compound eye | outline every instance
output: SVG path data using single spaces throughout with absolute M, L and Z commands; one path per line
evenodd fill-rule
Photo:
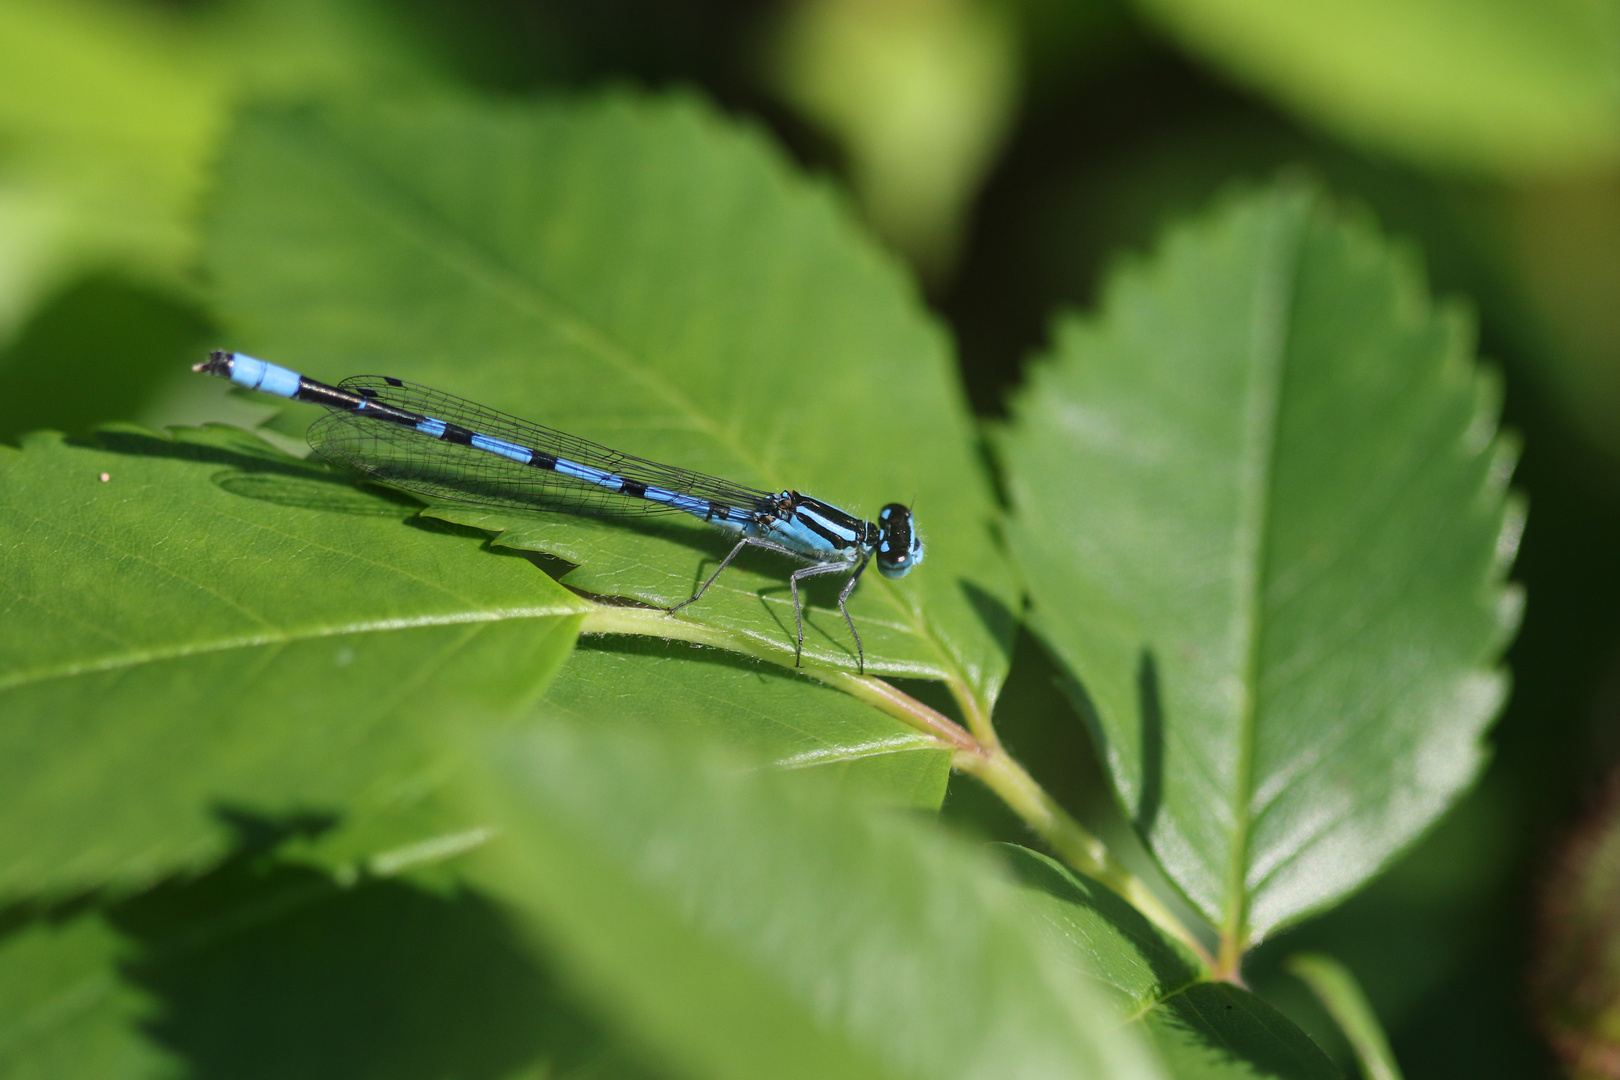
M 911 512 L 905 505 L 892 503 L 883 507 L 879 517 L 881 524 L 881 539 L 875 556 L 879 571 L 889 577 L 900 577 L 908 573 L 921 558 L 921 541 L 914 533 Z

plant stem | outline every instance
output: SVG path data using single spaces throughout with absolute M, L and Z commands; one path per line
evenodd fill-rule
M 970 730 L 883 680 L 873 676 L 858 675 L 811 661 L 794 670 L 845 692 L 933 738 L 952 751 L 952 767 L 974 776 L 992 790 L 1070 866 L 1119 893 L 1165 932 L 1184 944 L 1208 965 L 1214 962 L 1207 949 L 1174 913 L 1140 880 L 1117 860 L 1102 841 L 1070 816 L 1002 747 L 988 715 L 968 688 L 952 681 L 951 690 L 969 724 Z M 760 639 L 686 620 L 669 618 L 661 611 L 636 607 L 599 605 L 584 617 L 581 633 L 650 636 L 724 649 L 785 666 L 789 653 Z
M 1212 974 L 1218 979 L 1240 985 L 1244 985 L 1241 973 L 1241 966 L 1246 944 L 1225 929 L 1221 929 L 1219 939 L 1218 950 Z

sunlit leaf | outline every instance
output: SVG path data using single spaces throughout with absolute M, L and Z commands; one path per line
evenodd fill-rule
M 875 4 L 846 0 L 801 0 L 785 6 L 772 52 L 774 80 L 786 101 L 842 142 L 850 158 L 850 176 L 874 228 L 927 272 L 945 272 L 955 257 L 962 221 L 1014 115 L 1019 85 L 1019 44 L 1007 11 L 997 5 L 951 1 L 916 4 Z
M 763 141 L 689 100 L 610 97 L 502 107 L 424 100 L 405 107 L 257 113 L 247 119 L 225 154 L 211 259 L 234 345 L 329 381 L 360 373 L 397 374 L 623 450 L 771 490 L 793 487 L 871 517 L 887 501 L 914 502 L 928 546 L 927 562 L 903 582 L 867 574 L 852 602 L 871 670 L 961 679 L 988 701 L 1004 674 L 1015 588 L 988 530 L 991 505 L 945 341 L 895 267 L 860 239 L 826 190 L 793 175 Z M 434 513 L 498 533 L 498 544 L 545 551 L 578 565 L 564 580 L 583 590 L 666 605 L 685 600 L 728 547 L 723 538 L 685 520 L 631 524 L 440 505 Z M 721 627 L 790 658 L 793 620 L 781 556 L 745 556 L 686 617 Z M 854 667 L 854 650 L 828 585 L 812 591 L 805 650 L 811 661 Z
M 490 554 L 479 536 L 421 527 L 411 506 L 286 456 L 249 435 L 217 428 L 180 432 L 173 440 L 136 429 L 109 431 L 94 445 L 72 445 L 51 434 L 29 438 L 22 450 L 0 448 L 0 788 L 7 792 L 0 820 L 0 895 L 142 881 L 219 857 L 242 814 L 331 818 L 416 797 L 446 777 L 445 733 L 463 725 L 514 721 L 527 711 L 571 649 L 582 604 L 524 559 Z
M 1131 266 L 1110 281 L 1099 317 L 1062 323 L 1051 359 L 1036 371 L 1005 441 L 1015 550 L 1036 593 L 1035 624 L 1076 676 L 1121 797 L 1168 873 L 1222 933 L 1227 965 L 1247 943 L 1356 887 L 1436 818 L 1478 771 L 1481 733 L 1501 704 L 1506 681 L 1494 665 L 1519 610 L 1502 577 L 1515 549 L 1521 517 L 1503 495 L 1514 455 L 1495 434 L 1496 386 L 1475 367 L 1466 319 L 1454 308 L 1433 306 L 1410 259 L 1358 219 L 1331 211 L 1308 189 L 1287 185 L 1224 203 L 1205 219 L 1173 231 L 1152 261 Z
M 698 732 L 780 768 L 816 773 L 824 779 L 834 775 L 885 802 L 937 810 L 944 796 L 950 765 L 950 748 L 849 696 L 774 666 L 712 650 L 699 651 L 682 644 L 667 645 L 639 637 L 587 638 L 588 645 L 576 650 L 545 696 L 546 711 L 593 724 L 639 723 Z
M 186 12 L 177 5 L 116 3 L 109 0 L 0 0 L 0 343 L 41 297 L 74 273 L 113 267 L 142 281 L 187 291 L 197 248 L 196 219 L 211 160 L 237 94 L 298 96 L 316 87 L 351 86 L 385 78 L 394 83 L 423 80 L 428 64 L 377 6 L 365 0 L 228 0 Z
M 1319 0 L 1303 4 L 1280 0 L 1140 0 L 1181 39 L 1243 81 L 1265 91 L 1306 116 L 1362 142 L 1424 163 L 1516 174 L 1610 163 L 1620 159 L 1620 86 L 1615 82 L 1616 45 L 1607 5 L 1591 0 Z

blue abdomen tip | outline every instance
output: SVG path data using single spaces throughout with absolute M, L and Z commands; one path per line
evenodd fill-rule
M 288 398 L 294 397 L 298 391 L 300 380 L 299 374 L 290 370 L 237 352 L 232 358 L 231 379 L 234 383 L 252 389 Z

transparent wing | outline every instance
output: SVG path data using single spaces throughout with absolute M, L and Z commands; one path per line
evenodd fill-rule
M 312 447 L 330 459 L 390 485 L 433 498 L 507 508 L 561 511 L 589 515 L 634 516 L 681 511 L 663 504 L 626 495 L 559 472 L 538 468 L 471 446 L 447 442 L 415 430 L 358 413 L 333 411 L 312 425 L 307 436 Z M 768 506 L 771 494 L 711 476 L 643 459 L 540 425 L 533 424 L 452 395 L 399 380 L 363 376 L 344 380 L 339 387 L 382 403 L 641 483 L 744 510 Z

